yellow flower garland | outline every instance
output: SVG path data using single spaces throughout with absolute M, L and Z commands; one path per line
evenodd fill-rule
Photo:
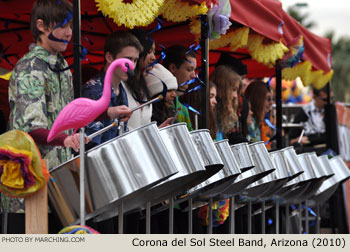
M 136 26 L 144 26 L 148 25 L 153 22 L 156 17 L 160 14 L 160 7 L 164 4 L 165 0 L 134 0 L 133 3 L 125 3 L 121 0 L 94 0 L 97 4 L 98 10 L 102 12 L 106 16 L 108 16 L 113 19 L 116 24 L 120 26 L 123 25 L 128 28 L 132 29 Z
M 283 79 L 289 80 L 293 80 L 297 78 L 299 76 L 301 79 L 304 85 L 307 86 L 311 84 L 317 89 L 319 89 L 325 86 L 333 76 L 333 70 L 332 70 L 325 74 L 324 71 L 320 70 L 312 71 L 312 65 L 310 61 L 305 61 L 303 62 L 298 64 L 292 68 L 284 68 L 282 71 L 282 75 Z
M 213 50 L 228 46 L 229 46 L 231 52 L 241 48 L 247 47 L 248 50 L 253 59 L 267 66 L 271 67 L 275 64 L 278 59 L 282 59 L 286 52 L 290 50 L 281 42 L 272 42 L 268 44 L 263 43 L 264 37 L 258 34 L 250 34 L 249 31 L 250 31 L 249 27 L 242 27 L 229 32 L 226 34 L 215 40 L 210 41 L 209 46 L 210 50 Z M 191 21 L 190 28 L 191 32 L 195 34 L 198 40 L 200 35 L 200 21 L 193 19 Z
M 178 22 L 186 21 L 188 19 L 192 17 L 207 13 L 208 9 L 205 2 L 200 5 L 189 5 L 186 1 L 178 0 L 134 0 L 133 3 L 125 3 L 121 0 L 95 0 L 98 10 L 102 12 L 106 16 L 108 16 L 113 19 L 116 24 L 120 26 L 124 25 L 126 27 L 132 29 L 136 26 L 146 26 L 152 23 L 157 16 L 161 15 L 169 21 Z
M 286 80 L 293 80 L 297 78 L 299 76 L 301 79 L 304 85 L 306 86 L 310 84 L 310 75 L 309 73 L 311 72 L 312 66 L 311 62 L 307 61 L 305 61 L 296 65 L 292 68 L 284 68 L 282 71 L 282 78 Z
M 233 51 L 238 50 L 236 49 L 244 47 L 247 45 L 249 33 L 249 28 L 247 27 L 243 27 L 233 31 L 226 33 L 228 34 L 223 35 L 218 39 L 214 40 L 210 42 L 210 49 L 213 50 L 218 49 L 222 47 L 229 46 L 230 50 Z
M 166 20 L 176 22 L 182 22 L 187 20 L 192 17 L 207 13 L 208 9 L 205 2 L 203 2 L 200 6 L 198 5 L 191 5 L 186 2 L 187 1 L 177 0 L 166 0 L 160 11 L 161 14 Z
M 248 40 L 247 48 L 250 53 L 253 59 L 268 66 L 271 66 L 275 64 L 278 59 L 282 59 L 283 55 L 290 50 L 280 41 L 279 43 L 275 42 L 272 42 L 267 44 L 263 43 L 264 38 L 262 35 L 256 34 L 250 34 Z

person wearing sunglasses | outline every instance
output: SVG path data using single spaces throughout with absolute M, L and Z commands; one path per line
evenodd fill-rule
M 301 109 L 296 115 L 293 123 L 303 124 L 304 128 L 295 128 L 291 129 L 289 136 L 291 145 L 296 145 L 300 144 L 306 146 L 310 146 L 310 147 L 326 143 L 326 137 L 325 114 L 325 106 L 327 103 L 328 96 L 327 92 L 326 87 L 323 88 L 318 90 L 318 89 L 313 88 L 313 100 L 308 104 Z M 304 129 L 304 133 L 302 135 L 303 129 Z

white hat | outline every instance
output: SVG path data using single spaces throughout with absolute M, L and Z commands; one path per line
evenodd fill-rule
M 152 97 L 159 94 L 163 91 L 163 85 L 161 81 L 163 81 L 167 87 L 168 90 L 176 90 L 178 87 L 177 80 L 170 71 L 160 64 L 155 64 L 151 71 L 145 77 L 146 84 L 151 96 Z

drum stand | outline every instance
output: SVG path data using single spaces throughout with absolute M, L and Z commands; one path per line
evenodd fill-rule
M 7 211 L 3 209 L 4 211 L 2 213 L 2 232 L 0 233 L 4 234 L 7 234 L 8 222 L 8 215 Z M 1 198 L 1 194 L 0 196 Z
M 80 131 L 80 223 L 81 225 L 85 225 L 85 139 L 84 128 L 81 128 Z
M 123 234 L 124 219 L 123 208 L 123 203 L 122 201 L 118 207 L 118 234 Z
M 151 203 L 150 201 L 146 203 L 146 234 L 150 234 L 151 232 Z
M 264 199 L 261 203 L 261 207 L 262 215 L 261 217 L 262 221 L 261 219 L 262 230 L 261 234 L 265 234 L 266 233 L 265 220 L 266 216 L 265 215 L 265 201 Z
M 248 234 L 252 234 L 252 202 L 250 199 L 248 202 Z
M 279 234 L 279 207 L 280 209 L 279 204 L 280 203 L 279 198 L 276 198 L 276 203 L 274 204 L 276 204 L 275 208 L 276 208 L 275 225 L 275 233 L 278 234 Z
M 303 204 L 299 203 L 299 234 L 302 234 L 303 227 L 302 220 L 302 205 Z
M 188 234 L 192 234 L 193 232 L 193 214 L 192 210 L 193 206 L 193 201 L 191 196 L 188 200 Z
M 171 196 L 169 199 L 169 234 L 173 234 L 174 232 L 174 200 Z
M 118 234 L 123 234 L 124 218 L 123 207 L 123 203 L 122 201 L 118 207 Z M 124 132 L 124 122 L 118 121 L 118 136 L 121 136 Z
M 305 230 L 306 234 L 309 234 L 309 216 L 308 211 L 309 213 L 308 208 L 308 202 L 306 199 L 305 204 Z
M 208 234 L 212 234 L 213 232 L 213 211 L 212 207 L 213 203 L 213 199 L 211 196 L 209 199 L 208 209 L 209 207 L 208 216 L 208 227 L 207 232 Z
M 229 217 L 229 233 L 231 234 L 235 234 L 235 208 L 234 210 L 235 204 L 235 200 L 233 195 L 230 199 L 229 212 L 230 210 Z

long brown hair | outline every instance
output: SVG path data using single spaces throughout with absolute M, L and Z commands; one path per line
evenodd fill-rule
M 233 90 L 238 90 L 242 80 L 240 76 L 236 73 L 229 67 L 224 65 L 219 65 L 221 66 L 216 67 L 210 76 L 210 80 L 216 84 L 217 88 L 217 103 L 216 107 L 217 115 L 217 122 L 224 134 L 229 133 L 234 126 L 234 125 L 238 120 L 237 112 L 238 104 L 238 99 L 232 99 Z
M 208 128 L 210 132 L 211 137 L 214 139 L 216 139 L 217 135 L 217 131 L 216 112 L 216 108 L 212 109 L 210 105 L 209 116 L 209 121 Z M 215 83 L 211 81 L 209 81 L 209 90 L 212 90 L 210 89 L 215 88 L 217 91 L 217 87 Z M 209 97 L 209 102 L 210 100 L 210 95 Z
M 268 90 L 264 82 L 259 80 L 250 83 L 246 89 L 244 95 L 249 101 L 251 105 L 251 109 L 256 120 L 259 126 L 260 126 L 264 119 L 265 114 L 264 113 L 264 106 Z

